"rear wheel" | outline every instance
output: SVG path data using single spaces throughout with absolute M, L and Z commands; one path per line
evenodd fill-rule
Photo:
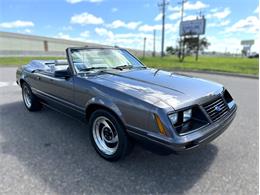
M 132 143 L 131 141 L 126 134 L 124 126 L 121 123 L 114 115 L 109 112 L 105 110 L 97 110 L 91 115 L 90 120 L 90 137 L 92 144 L 99 155 L 107 160 L 111 161 L 115 161 L 124 158 L 130 151 L 132 147 Z
M 41 109 L 42 107 L 42 106 L 38 99 L 32 92 L 30 87 L 27 83 L 23 83 L 22 86 L 22 95 L 25 107 L 30 111 L 36 111 Z

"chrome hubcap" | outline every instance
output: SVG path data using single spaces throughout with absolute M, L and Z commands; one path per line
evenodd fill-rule
M 25 104 L 29 109 L 31 106 L 31 94 L 28 88 L 29 87 L 24 87 L 23 92 L 23 96 Z
M 98 148 L 103 152 L 108 155 L 113 155 L 117 150 L 119 141 L 118 139 L 118 135 L 115 127 L 111 121 L 107 118 L 103 116 L 102 116 L 95 118 L 92 129 L 93 135 L 94 140 Z

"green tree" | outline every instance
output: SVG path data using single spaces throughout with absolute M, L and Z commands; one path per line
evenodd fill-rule
M 184 48 L 181 53 L 183 54 L 179 56 L 183 62 L 185 55 L 189 55 L 195 52 L 198 54 L 198 51 L 203 51 L 208 48 L 209 45 L 210 47 L 210 44 L 206 37 L 200 38 L 200 39 L 197 37 L 185 37 L 183 41 Z
M 174 48 L 172 46 L 168 46 L 166 49 L 167 54 L 169 55 L 173 55 L 174 53 Z
M 203 51 L 208 48 L 208 47 L 210 44 L 207 39 L 208 38 L 204 37 L 200 39 L 197 38 L 199 37 L 188 37 L 190 38 L 185 38 L 184 40 L 184 44 L 187 50 L 191 52 L 194 51 L 196 51 L 199 44 L 199 51 Z
M 208 41 L 206 37 L 204 37 L 200 39 L 199 47 L 200 45 L 199 49 L 200 51 L 204 51 L 206 49 L 210 46 L 210 42 Z

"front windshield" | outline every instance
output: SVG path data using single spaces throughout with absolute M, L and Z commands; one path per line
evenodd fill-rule
M 127 68 L 140 68 L 145 66 L 142 64 L 134 57 L 125 50 L 123 49 L 115 49 L 111 48 L 99 49 L 91 49 L 85 48 L 87 49 L 72 49 L 71 52 L 72 59 L 74 66 L 77 71 L 77 72 L 93 70 L 102 69 L 108 69 Z

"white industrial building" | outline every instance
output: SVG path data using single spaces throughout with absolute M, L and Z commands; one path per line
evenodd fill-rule
M 41 36 L 29 35 L 7 32 L 0 32 L 0 56 L 56 56 L 65 56 L 65 50 L 67 47 L 78 46 L 98 46 L 99 44 L 90 43 L 78 41 L 62 39 L 46 37 Z M 138 56 L 142 56 L 142 51 L 138 50 L 131 50 L 130 48 L 130 52 Z M 147 55 L 151 54 L 151 52 L 147 52 Z

